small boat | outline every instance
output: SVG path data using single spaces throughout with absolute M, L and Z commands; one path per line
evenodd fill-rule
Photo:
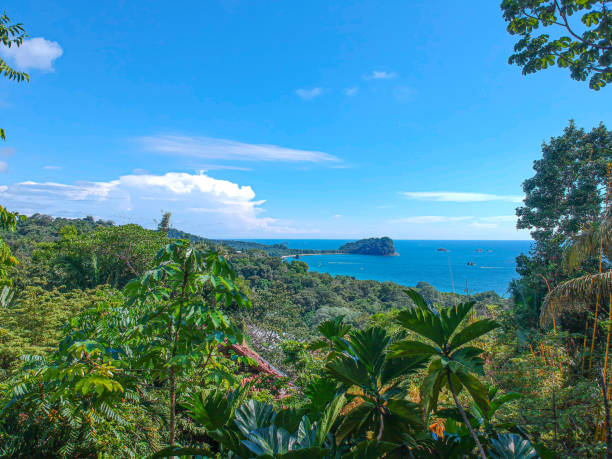
M 475 250 L 477 251 L 475 252 L 479 252 L 479 253 L 483 252 L 483 249 L 479 248 Z
M 437 248 L 437 251 L 442 252 L 449 252 L 451 251 L 445 248 Z
M 467 261 L 467 266 L 475 266 L 475 263 L 471 261 L 469 261 L 468 263 Z

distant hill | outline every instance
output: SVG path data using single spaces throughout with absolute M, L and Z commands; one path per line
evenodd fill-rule
M 272 256 L 283 256 L 301 254 L 308 254 L 319 253 L 319 251 L 308 249 L 290 249 L 284 244 L 273 244 L 271 245 L 247 241 L 230 240 L 210 239 L 199 236 L 172 228 L 168 230 L 168 237 L 173 238 L 187 239 L 193 242 L 200 242 L 212 246 L 222 245 L 233 249 L 237 251 L 261 250 Z
M 369 255 L 388 256 L 397 255 L 394 246 L 393 240 L 388 237 L 384 237 L 380 238 L 373 238 L 363 239 L 353 242 L 346 243 L 339 248 L 339 252 L 343 253 Z

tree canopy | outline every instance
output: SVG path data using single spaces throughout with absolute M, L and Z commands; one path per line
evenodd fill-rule
M 510 56 L 509 63 L 523 67 L 523 74 L 530 74 L 554 66 L 570 69 L 572 79 L 580 81 L 589 80 L 589 88 L 599 90 L 612 81 L 612 2 L 607 0 L 503 0 L 501 6 L 504 18 L 508 23 L 507 29 L 510 34 L 521 36 L 514 47 L 515 53 Z M 537 34 L 538 29 L 552 29 L 550 33 Z

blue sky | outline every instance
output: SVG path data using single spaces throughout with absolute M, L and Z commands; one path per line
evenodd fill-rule
M 0 121 L 9 138 L 0 148 L 0 203 L 13 210 L 76 217 L 89 215 L 152 227 L 163 209 L 173 213 L 173 226 L 209 237 L 352 238 L 387 235 L 407 239 L 525 239 L 529 234 L 515 230 L 514 210 L 522 198 L 521 182 L 532 174 L 532 161 L 540 156 L 541 141 L 560 134 L 570 118 L 585 129 L 610 120 L 612 106 L 609 89 L 598 92 L 570 79 L 567 71 L 555 69 L 524 77 L 519 68 L 506 64 L 515 39 L 507 34 L 497 1 L 444 2 L 433 8 L 430 1 L 262 1 L 230 0 L 186 2 L 80 2 L 46 0 L 25 2 L 7 1 L 3 6 L 10 18 L 24 23 L 31 39 L 19 50 L 0 50 L 2 57 L 31 74 L 29 85 L 0 81 Z

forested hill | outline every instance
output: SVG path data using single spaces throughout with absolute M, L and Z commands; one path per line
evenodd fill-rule
M 284 244 L 274 244 L 270 245 L 249 241 L 210 239 L 199 236 L 172 228 L 168 229 L 168 237 L 175 238 L 186 239 L 192 242 L 204 243 L 213 246 L 226 246 L 238 251 L 261 250 L 272 256 L 284 256 L 298 254 L 309 254 L 316 253 L 319 251 L 307 249 L 290 249 Z
M 346 243 L 339 248 L 340 253 L 368 255 L 388 256 L 397 255 L 394 246 L 393 240 L 388 237 L 383 237 L 381 238 L 373 238 L 363 239 L 353 242 Z

